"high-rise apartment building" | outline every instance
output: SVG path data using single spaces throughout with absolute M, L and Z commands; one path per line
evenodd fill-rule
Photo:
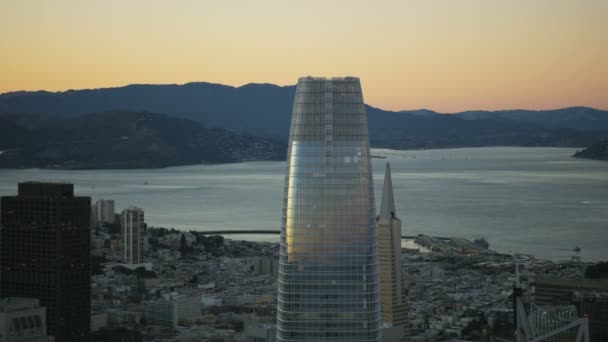
M 408 325 L 407 318 L 407 291 L 404 274 L 402 270 L 401 255 L 401 221 L 396 215 L 390 166 L 387 162 L 386 166 L 381 206 L 377 221 L 379 268 L 380 296 L 382 317 L 383 322 L 396 326 L 405 327 Z
M 0 232 L 0 297 L 21 297 L 38 299 L 41 305 L 46 307 L 46 320 L 48 335 L 54 337 L 56 341 L 88 341 L 90 337 L 90 298 L 91 294 L 90 281 L 91 274 L 90 265 L 90 197 L 74 196 L 73 184 L 55 183 L 27 182 L 18 184 L 18 195 L 1 197 Z
M 143 262 L 144 244 L 144 212 L 142 209 L 134 207 L 128 207 L 121 212 L 121 250 L 123 254 L 123 262 L 130 264 L 138 264 Z
M 352 77 L 328 79 L 305 77 L 299 79 L 294 100 L 288 153 L 282 222 L 278 290 L 277 341 L 381 341 L 380 307 L 378 299 L 378 271 L 376 245 L 376 229 L 373 186 L 366 115 L 359 79 Z
M 101 199 L 96 201 L 94 209 L 95 213 L 96 223 L 102 223 L 111 224 L 115 223 L 115 204 L 114 200 L 107 200 Z

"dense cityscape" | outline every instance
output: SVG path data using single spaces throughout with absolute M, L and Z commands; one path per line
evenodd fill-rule
M 91 231 L 91 290 L 90 329 L 93 341 L 274 341 L 276 332 L 276 307 L 279 243 L 240 241 L 194 231 L 190 232 L 145 226 L 143 209 L 129 207 L 115 214 L 114 201 L 100 198 L 92 206 L 90 213 L 93 224 Z M 585 271 L 593 264 L 581 262 L 575 258 L 569 261 L 557 262 L 537 259 L 530 255 L 513 256 L 492 251 L 483 241 L 418 236 L 400 250 L 400 258 L 405 276 L 408 341 L 468 340 L 473 341 L 510 340 L 514 330 L 512 297 L 516 263 L 520 264 L 520 277 L 527 288 L 526 301 L 537 310 L 572 311 L 576 316 L 587 315 L 590 319 L 591 341 L 605 341 L 607 323 L 605 314 L 608 303 L 608 283 L 604 280 L 585 279 Z M 47 341 L 46 332 L 50 331 L 49 308 L 41 305 L 39 299 L 11 298 L 3 295 L 0 314 L 4 323 L 15 317 L 33 317 L 34 326 L 27 328 L 29 321 L 7 341 Z M 138 260 L 128 260 L 123 248 L 129 234 L 140 238 L 128 247 L 142 250 Z M 384 337 L 395 336 L 394 327 L 384 327 Z M 10 336 L 10 323 L 3 327 L 2 336 Z M 126 219 L 136 212 L 140 218 L 134 222 Z M 5 251 L 19 246 L 2 244 Z M 3 262 L 3 282 L 7 278 Z M 49 185 L 34 182 L 40 188 Z
M 147 226 L 144 207 L 116 208 L 114 200 L 80 196 L 73 184 L 30 181 L 17 184 L 17 195 L 1 197 L 0 341 L 167 341 L 241 341 L 246 342 L 309 341 L 608 341 L 608 264 L 582 262 L 574 248 L 572 260 L 556 262 L 492 250 L 488 240 L 428 236 L 409 231 L 396 210 L 390 166 L 386 164 L 381 203 L 375 212 L 366 121 L 359 80 L 352 77 L 327 79 L 304 77 L 298 83 L 292 121 L 280 243 L 235 240 L 201 231 L 182 231 L 171 228 Z
M 34 1 L 0 1 L 0 342 L 608 342 L 608 0 L 493 1 L 489 0 L 211 1 L 38 0 Z

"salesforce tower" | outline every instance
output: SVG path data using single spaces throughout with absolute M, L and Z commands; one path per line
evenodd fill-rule
M 354 77 L 336 78 L 303 77 L 298 80 L 293 107 L 285 183 L 281 235 L 278 294 L 277 341 L 381 341 L 380 310 L 378 296 L 378 269 L 376 247 L 376 229 L 373 186 L 366 114 L 359 79 Z

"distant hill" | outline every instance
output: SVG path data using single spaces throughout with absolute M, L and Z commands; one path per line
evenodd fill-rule
M 15 113 L 46 114 L 73 117 L 89 113 L 121 110 L 126 111 L 164 113 L 196 120 L 210 127 L 223 128 L 238 132 L 246 132 L 251 134 L 282 138 L 286 138 L 288 134 L 290 116 L 295 87 L 283 87 L 267 84 L 251 84 L 236 88 L 222 85 L 201 82 L 181 85 L 132 85 L 116 88 L 77 90 L 55 93 L 42 91 L 34 92 L 15 92 L 0 95 L 0 112 Z
M 582 150 L 575 153 L 573 157 L 608 161 L 608 138 L 602 140 L 592 144 L 586 148 Z
M 101 169 L 152 168 L 203 163 L 222 163 L 255 160 L 284 160 L 286 148 L 285 144 L 268 139 L 238 134 L 222 129 L 210 129 L 197 122 L 187 119 L 152 113 L 115 111 L 102 113 L 89 114 L 71 118 L 57 117 L 52 118 L 42 115 L 0 115 L 0 150 L 5 150 L 0 155 L 0 168 L 48 168 L 71 169 Z
M 277 139 L 286 142 L 288 134 L 295 87 L 266 84 L 252 84 L 236 87 L 207 83 L 190 83 L 182 85 L 132 85 L 115 88 L 72 90 L 64 92 L 14 92 L 0 95 L 0 113 L 24 113 L 56 117 L 74 117 L 88 113 L 119 110 L 157 112 L 198 121 L 209 127 L 216 127 L 247 134 Z M 507 145 L 516 146 L 585 146 L 599 139 L 608 132 L 608 111 L 579 107 L 542 111 L 517 110 L 499 111 L 470 111 L 461 113 L 443 114 L 424 109 L 420 110 L 395 112 L 367 106 L 371 146 L 401 149 Z
M 530 125 L 553 129 L 568 128 L 583 130 L 595 130 L 599 128 L 604 129 L 608 128 L 608 111 L 604 111 L 586 107 L 570 107 L 560 109 L 539 111 L 523 110 L 508 110 L 488 112 L 489 111 L 469 111 L 457 114 L 458 116 L 467 120 L 500 119 L 504 119 Z

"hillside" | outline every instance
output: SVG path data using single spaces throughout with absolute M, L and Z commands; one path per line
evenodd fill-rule
M 580 151 L 576 152 L 573 157 L 590 159 L 597 160 L 601 160 L 608 161 L 608 139 L 604 139 L 597 142 Z
M 159 112 L 200 122 L 208 127 L 217 127 L 240 133 L 271 138 L 286 142 L 289 131 L 291 109 L 295 90 L 295 86 L 278 86 L 270 84 L 252 84 L 236 87 L 201 82 L 181 85 L 132 85 L 115 88 L 72 90 L 64 92 L 14 92 L 0 95 L 0 113 L 26 113 L 40 116 L 73 118 L 87 113 L 119 110 L 134 111 Z M 514 146 L 586 146 L 606 135 L 608 131 L 608 112 L 591 108 L 577 107 L 543 111 L 515 110 L 501 111 L 474 111 L 446 114 L 423 110 L 393 112 L 367 106 L 371 142 L 373 147 L 388 147 L 398 149 L 509 145 Z
M 107 112 L 83 115 L 75 118 L 56 118 L 52 120 L 45 116 L 33 115 L 0 115 L 0 150 L 5 150 L 0 156 L 0 168 L 36 168 L 91 169 L 154 168 L 161 167 L 205 163 L 222 163 L 255 160 L 279 160 L 285 158 L 286 145 L 269 139 L 237 134 L 221 129 L 209 129 L 195 121 L 167 116 L 162 114 L 126 112 Z

